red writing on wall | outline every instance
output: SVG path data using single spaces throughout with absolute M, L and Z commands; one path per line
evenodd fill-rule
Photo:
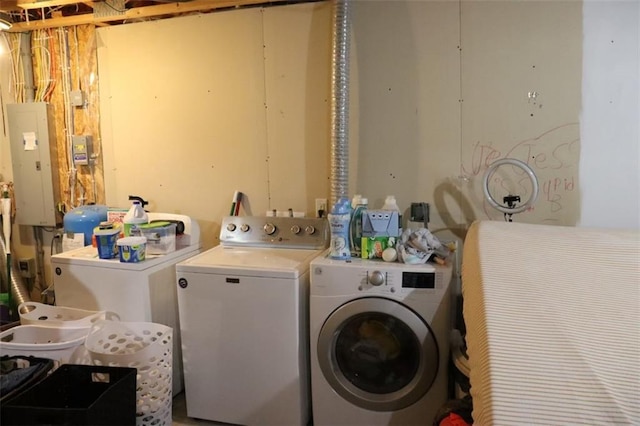
M 577 174 L 577 166 L 579 158 L 579 123 L 569 123 L 552 128 L 533 138 L 524 140 L 504 147 L 504 143 L 495 144 L 491 142 L 485 143 L 478 141 L 474 143 L 469 154 L 469 161 L 461 165 L 461 171 L 465 177 L 479 177 L 483 176 L 488 167 L 497 160 L 504 158 L 514 158 L 522 161 L 532 168 L 537 178 L 539 189 L 537 203 L 545 203 L 544 209 L 539 208 L 536 210 L 545 210 L 551 213 L 557 213 L 563 209 L 568 195 L 576 190 Z M 504 165 L 509 168 L 506 173 L 494 173 L 489 184 L 489 188 L 492 194 L 512 194 L 521 196 L 523 202 L 530 196 L 532 188 L 529 178 L 525 171 L 514 166 Z

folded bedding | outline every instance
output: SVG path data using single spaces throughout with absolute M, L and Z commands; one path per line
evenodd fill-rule
M 625 425 L 640 425 L 640 232 L 636 230 L 593 229 L 487 221 L 478 221 L 471 225 L 464 243 L 462 275 L 465 323 L 474 421 L 476 425 Z

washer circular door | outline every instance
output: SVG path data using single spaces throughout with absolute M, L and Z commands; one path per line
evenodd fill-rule
M 424 396 L 434 382 L 438 370 L 439 360 L 438 346 L 431 329 L 419 315 L 405 305 L 394 300 L 376 297 L 368 297 L 347 302 L 332 312 L 324 322 L 318 338 L 317 353 L 320 367 L 326 379 L 335 391 L 348 401 L 361 408 L 376 411 L 395 411 L 409 406 Z

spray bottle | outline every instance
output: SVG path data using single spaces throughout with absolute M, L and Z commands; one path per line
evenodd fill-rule
M 350 259 L 351 253 L 349 239 L 349 229 L 351 218 L 351 209 L 349 201 L 347 197 L 341 197 L 338 201 L 332 208 L 331 213 L 327 214 L 330 226 L 331 237 L 329 257 L 336 259 Z

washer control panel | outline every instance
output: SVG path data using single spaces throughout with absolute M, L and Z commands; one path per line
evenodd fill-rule
M 405 270 L 398 268 L 368 268 L 360 272 L 360 279 L 357 287 L 358 291 L 376 294 L 393 293 L 418 289 L 425 290 L 433 290 L 440 289 L 443 283 L 438 271 L 426 264 L 424 270 Z
M 299 218 L 277 217 L 241 216 L 225 216 L 221 225 L 220 238 L 221 244 L 228 245 L 310 249 L 323 249 L 328 247 L 329 239 L 329 225 L 326 218 Z

